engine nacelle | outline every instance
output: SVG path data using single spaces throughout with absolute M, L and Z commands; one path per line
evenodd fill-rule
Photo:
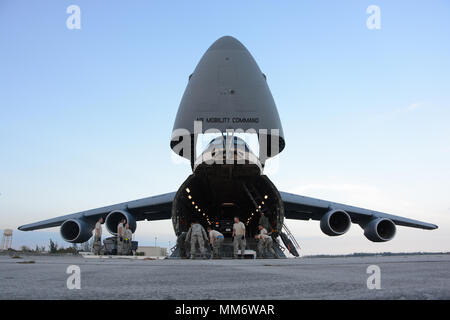
M 117 235 L 117 227 L 120 222 L 125 218 L 130 227 L 131 231 L 134 233 L 136 229 L 136 221 L 135 219 L 128 211 L 124 210 L 116 210 L 111 212 L 110 212 L 106 218 L 105 223 L 107 229 L 111 234 L 116 235 Z
M 320 225 L 321 231 L 330 236 L 337 236 L 341 235 L 345 233 L 349 230 L 351 223 L 351 219 L 347 212 L 340 210 L 330 210 L 321 218 Z
M 392 220 L 385 218 L 376 218 L 369 222 L 364 228 L 364 234 L 369 241 L 378 242 L 384 242 L 392 240 L 396 233 L 396 226 Z
M 60 233 L 63 239 L 68 242 L 75 243 L 83 243 L 89 240 L 92 236 L 93 226 L 84 220 L 82 219 L 71 219 L 64 221 L 60 228 Z

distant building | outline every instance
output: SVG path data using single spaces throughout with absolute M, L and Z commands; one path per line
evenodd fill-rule
M 136 252 L 139 254 L 147 256 L 162 257 L 167 256 L 167 248 L 158 247 L 152 246 L 139 246 Z

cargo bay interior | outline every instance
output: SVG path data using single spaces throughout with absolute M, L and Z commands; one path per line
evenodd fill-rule
M 237 215 L 246 226 L 247 239 L 252 239 L 258 232 L 258 222 L 262 211 L 269 219 L 272 230 L 267 230 L 276 234 L 281 230 L 283 223 L 283 205 L 278 192 L 270 180 L 264 175 L 260 175 L 236 173 L 233 165 L 223 165 L 219 167 L 208 166 L 208 169 L 190 176 L 180 188 L 175 198 L 172 209 L 172 217 L 175 231 L 177 235 L 188 231 L 191 222 L 197 221 L 202 224 L 205 229 L 210 226 L 224 234 L 225 238 L 231 239 L 233 220 Z

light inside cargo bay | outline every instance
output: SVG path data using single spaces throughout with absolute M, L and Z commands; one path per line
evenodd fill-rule
M 277 232 L 281 231 L 284 216 L 283 205 L 278 192 L 272 183 L 266 176 L 249 174 L 245 176 L 245 171 L 239 171 L 239 176 L 230 178 L 230 174 L 238 174 L 231 170 L 217 170 L 211 169 L 204 172 L 198 172 L 187 179 L 178 192 L 175 197 L 172 208 L 172 219 L 175 231 L 178 237 L 182 232 L 187 232 L 192 222 L 197 221 L 205 227 L 212 225 L 227 238 L 231 238 L 233 224 L 235 216 L 246 224 L 246 237 L 253 237 L 259 232 L 258 227 L 260 212 L 264 212 L 272 228 Z M 195 205 L 192 199 L 195 194 Z M 257 205 L 263 203 L 264 207 Z M 190 190 L 188 195 L 185 191 Z

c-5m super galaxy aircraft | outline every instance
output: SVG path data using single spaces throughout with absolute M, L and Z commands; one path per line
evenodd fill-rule
M 197 220 L 204 226 L 212 225 L 225 235 L 225 243 L 230 243 L 233 217 L 238 216 L 246 224 L 248 249 L 255 249 L 256 243 L 252 240 L 257 231 L 259 218 L 262 211 L 268 217 L 275 246 L 279 245 L 279 237 L 293 255 L 298 256 L 295 241 L 284 223 L 284 219 L 320 220 L 320 229 L 329 236 L 340 236 L 348 231 L 352 223 L 357 224 L 364 230 L 364 234 L 370 241 L 379 242 L 390 241 L 396 234 L 396 225 L 430 230 L 437 229 L 436 225 L 389 214 L 279 191 L 263 171 L 266 160 L 280 153 L 285 148 L 285 140 L 278 112 L 264 75 L 247 49 L 235 38 L 228 36 L 219 39 L 210 46 L 191 75 L 179 107 L 172 133 L 171 148 L 177 154 L 190 160 L 193 172 L 176 192 L 146 198 L 66 215 L 22 226 L 18 230 L 27 231 L 59 226 L 61 235 L 68 242 L 81 243 L 91 239 L 95 222 L 102 216 L 105 220 L 106 229 L 115 236 L 118 222 L 125 217 L 134 233 L 137 221 L 172 219 L 173 227 L 178 239 L 182 238 L 193 220 Z M 251 150 L 245 141 L 236 134 L 239 130 L 257 134 L 259 145 L 258 156 Z M 196 156 L 196 144 L 198 133 L 218 133 L 201 154 Z M 278 256 L 284 256 L 283 250 L 276 250 Z

